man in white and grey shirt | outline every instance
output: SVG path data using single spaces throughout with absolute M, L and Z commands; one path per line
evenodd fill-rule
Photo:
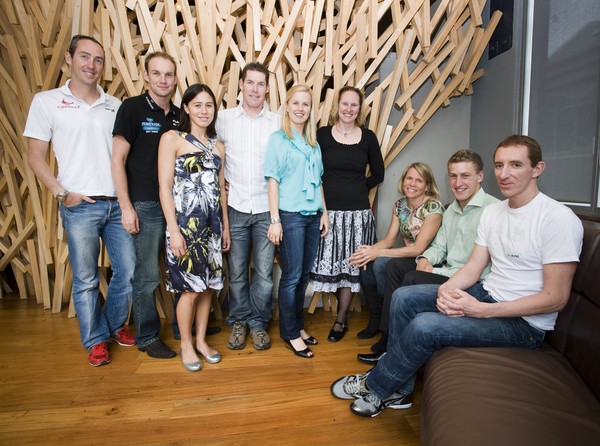
M 227 256 L 229 275 L 229 315 L 226 322 L 233 328 L 228 343 L 229 349 L 241 349 L 245 347 L 248 328 L 255 348 L 261 350 L 270 348 L 271 343 L 267 330 L 271 315 L 273 281 L 272 276 L 275 247 L 266 236 L 271 223 L 267 195 L 267 183 L 264 176 L 264 158 L 267 142 L 271 133 L 280 128 L 280 115 L 269 111 L 265 103 L 265 97 L 269 90 L 269 73 L 266 67 L 259 63 L 248 63 L 242 71 L 239 85 L 243 98 L 242 102 L 238 107 L 219 111 L 216 125 L 218 136 L 226 148 L 225 178 L 229 185 L 228 205 L 231 239 L 231 249 Z M 250 281 L 249 270 L 251 263 L 253 271 Z

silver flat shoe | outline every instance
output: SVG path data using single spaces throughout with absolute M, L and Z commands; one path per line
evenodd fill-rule
M 219 363 L 222 359 L 222 355 L 218 352 L 215 353 L 215 354 L 207 356 L 200 354 L 208 363 L 213 364 Z
M 183 358 L 180 350 L 180 355 L 182 358 L 182 362 L 185 369 L 191 372 L 196 372 L 202 369 L 202 362 L 200 361 L 195 362 L 191 363 L 187 363 L 183 362 Z
M 202 365 L 201 361 L 200 361 L 189 364 L 183 363 L 183 364 L 187 371 L 194 372 L 201 370 L 202 369 Z
M 204 358 L 207 362 L 211 364 L 215 364 L 221 362 L 222 358 L 222 355 L 218 352 L 212 355 L 206 356 L 201 353 L 195 346 L 194 348 L 196 352 L 199 356 Z

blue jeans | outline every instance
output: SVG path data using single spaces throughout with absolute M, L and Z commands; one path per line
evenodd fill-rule
M 121 225 L 121 211 L 117 199 L 113 200 L 99 200 L 92 204 L 84 201 L 77 206 L 69 208 L 61 204 L 60 209 L 63 224 L 68 236 L 69 259 L 73 273 L 73 301 L 78 318 L 83 346 L 87 349 L 101 342 L 107 342 L 112 334 L 119 330 L 124 324 L 128 315 L 131 301 L 132 285 L 135 257 L 133 238 Z M 98 259 L 100 251 L 100 237 L 107 248 L 111 262 L 112 273 L 105 302 L 103 308 L 99 301 Z
M 375 277 L 378 292 L 382 295 L 385 293 L 385 282 L 386 270 L 388 262 L 393 258 L 391 257 L 379 257 L 373 261 L 373 273 Z
M 321 214 L 311 215 L 304 215 L 297 213 L 280 211 L 280 215 L 283 232 L 283 239 L 279 246 L 281 273 L 278 292 L 280 335 L 282 339 L 290 340 L 300 337 L 300 330 L 304 328 L 304 301 L 310 273 L 316 257 L 320 238 L 320 222 Z
M 437 291 L 440 285 L 428 285 L 403 286 L 393 293 L 392 300 L 387 353 L 370 373 L 367 379 L 367 387 L 380 398 L 386 398 L 396 391 L 405 394 L 412 393 L 417 372 L 434 352 L 446 346 L 467 347 L 517 347 L 533 349 L 539 348 L 543 341 L 545 332 L 531 326 L 523 318 L 493 318 L 483 319 L 468 317 L 449 317 L 439 312 L 436 307 Z M 465 291 L 481 302 L 496 303 L 479 282 Z
M 158 339 L 161 328 L 161 322 L 156 307 L 155 290 L 160 283 L 159 255 L 165 239 L 165 222 L 161 206 L 159 201 L 135 201 L 133 205 L 139 220 L 139 233 L 133 235 L 135 246 L 135 253 L 136 259 L 133 280 L 133 310 L 134 320 L 137 328 L 136 337 L 138 347 L 145 347 Z
M 394 258 L 390 257 L 379 257 L 367 265 L 367 269 L 365 270 L 361 269 L 361 283 L 365 284 L 376 285 L 379 294 L 383 295 L 385 291 L 386 270 L 388 262 Z
M 268 240 L 267 235 L 270 223 L 270 213 L 249 214 L 240 212 L 229 206 L 228 208 L 231 242 L 231 249 L 227 255 L 229 282 L 229 314 L 226 321 L 230 325 L 237 321 L 247 323 L 251 330 L 267 330 L 272 314 L 273 266 L 275 251 L 274 245 Z M 250 261 L 252 257 L 253 262 L 252 281 L 250 282 L 249 275 Z

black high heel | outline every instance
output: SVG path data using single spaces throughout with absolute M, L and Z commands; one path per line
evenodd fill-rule
M 307 337 L 309 338 L 302 338 L 305 343 L 309 345 L 313 345 L 313 346 L 318 344 L 318 340 L 314 337 L 312 336 Z
M 287 348 L 291 349 L 293 353 L 297 356 L 304 358 L 309 359 L 314 357 L 314 353 L 308 347 L 303 350 L 299 351 L 295 349 L 291 343 L 291 341 L 286 339 L 283 339 L 285 344 Z

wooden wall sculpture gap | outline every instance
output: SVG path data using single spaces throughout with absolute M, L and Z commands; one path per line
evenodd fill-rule
M 55 312 L 61 311 L 62 304 L 70 300 L 71 276 L 64 232 L 58 221 L 57 205 L 51 194 L 36 181 L 26 162 L 26 140 L 21 136 L 33 93 L 62 85 L 69 75 L 63 57 L 72 34 L 91 34 L 102 42 L 106 51 L 106 63 L 102 83 L 108 92 L 120 98 L 140 94 L 144 88 L 141 72 L 145 53 L 161 49 L 174 56 L 178 64 L 178 87 L 175 99 L 176 104 L 187 86 L 198 81 L 211 85 L 223 107 L 234 107 L 238 101 L 237 83 L 241 69 L 249 61 L 257 60 L 267 65 L 271 73 L 269 102 L 271 109 L 277 110 L 285 99 L 286 91 L 293 83 L 307 83 L 313 90 L 319 124 L 326 125 L 335 90 L 345 85 L 356 85 L 369 91 L 366 102 L 370 112 L 366 125 L 377 133 L 387 166 L 422 128 L 438 109 L 449 105 L 453 97 L 472 93 L 474 83 L 483 73 L 476 67 L 501 14 L 495 13 L 484 30 L 481 16 L 486 0 L 298 0 L 0 0 L 0 160 L 2 171 L 0 182 L 0 295 L 14 282 L 21 299 L 34 294 L 39 304 Z M 396 63 L 390 75 L 381 79 L 379 70 L 384 59 L 393 50 L 396 54 Z M 389 118 L 394 108 L 402 114 L 398 124 L 390 126 Z M 106 289 L 106 273 L 101 278 L 101 291 Z M 108 257 L 100 259 L 101 266 L 108 266 Z M 418 91 L 423 98 L 416 104 L 415 95 Z

